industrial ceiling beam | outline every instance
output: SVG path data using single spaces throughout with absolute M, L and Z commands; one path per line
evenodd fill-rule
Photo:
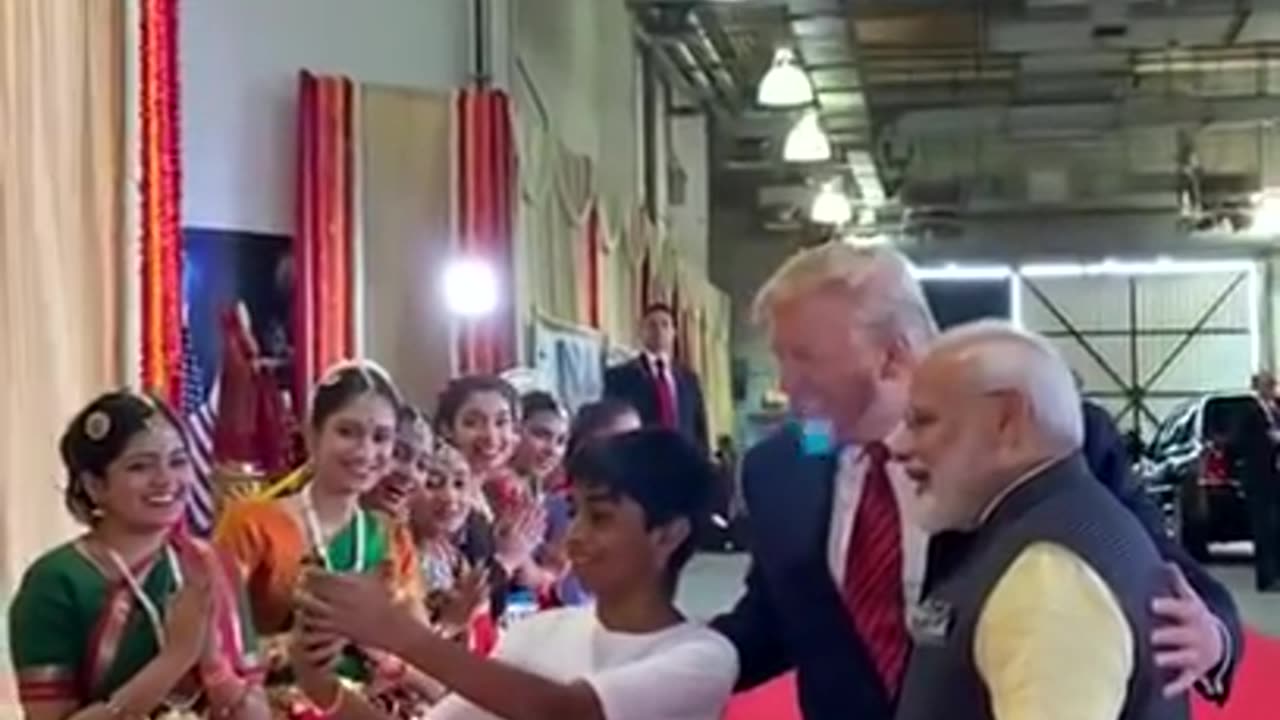
M 988 134 L 1012 135 L 1061 132 L 1080 133 L 1101 133 L 1128 128 L 1173 127 L 1200 127 L 1268 122 L 1280 115 L 1280 96 L 1250 96 L 1231 98 L 1195 98 L 1151 96 L 1110 103 L 1072 103 L 1011 106 L 992 105 L 908 111 L 892 123 L 893 136 L 899 138 Z

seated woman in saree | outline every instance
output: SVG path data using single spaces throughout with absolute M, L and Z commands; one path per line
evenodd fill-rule
M 286 651 L 288 633 L 293 628 L 295 587 L 304 566 L 314 565 L 332 572 L 379 575 L 399 601 L 421 607 L 422 599 L 415 554 L 388 516 L 359 507 L 359 497 L 385 474 L 390 463 L 400 397 L 387 375 L 372 364 L 351 362 L 333 367 L 319 382 L 313 396 L 308 420 L 309 480 L 297 493 L 277 499 L 245 501 L 228 507 L 215 530 L 215 543 L 235 557 L 249 594 L 254 621 L 263 638 L 268 671 L 267 688 L 273 707 L 284 717 L 307 718 L 315 713 L 294 689 Z M 340 654 L 338 673 L 368 694 L 376 694 L 408 684 L 428 693 L 432 685 L 418 673 L 407 672 L 404 664 L 384 654 L 347 646 Z
M 490 572 L 502 573 L 489 558 L 469 558 L 463 548 L 474 482 L 467 461 L 456 448 L 442 441 L 437 443 L 428 463 L 426 475 L 420 489 L 411 499 L 409 505 L 409 529 L 418 554 L 423 583 L 426 591 L 426 606 L 428 618 L 441 636 L 465 643 L 476 650 L 483 650 L 495 631 L 491 609 Z
M 12 658 L 25 720 L 119 720 L 149 717 L 263 720 L 269 717 L 256 656 L 257 643 L 234 569 L 207 545 L 179 531 L 193 472 L 181 426 L 162 403 L 122 390 L 100 396 L 76 415 L 61 438 L 61 454 L 68 474 L 65 495 L 67 510 L 90 529 L 83 535 L 42 555 L 27 569 L 9 613 Z

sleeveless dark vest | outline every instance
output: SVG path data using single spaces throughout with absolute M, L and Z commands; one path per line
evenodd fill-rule
M 1152 598 L 1168 591 L 1168 578 L 1154 544 L 1138 520 L 1093 477 L 1079 454 L 1058 462 L 1016 488 L 1002 500 L 982 527 L 942 554 L 931 551 L 923 602 L 912 611 L 913 650 L 897 709 L 897 720 L 993 720 L 990 699 L 973 660 L 974 634 L 981 609 L 993 588 L 1019 554 L 1032 543 L 1045 542 L 1061 545 L 1079 556 L 1100 576 L 1118 600 L 1132 633 L 1135 654 L 1126 698 L 1119 720 L 1183 720 L 1190 716 L 1186 696 L 1170 701 L 1161 696 L 1166 675 L 1155 666 L 1150 637 L 1154 622 L 1149 610 Z M 955 540 L 944 536 L 934 542 Z

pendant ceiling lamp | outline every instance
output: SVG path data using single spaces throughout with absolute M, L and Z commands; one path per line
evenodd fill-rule
M 814 92 L 809 77 L 796 61 L 794 53 L 786 48 L 778 48 L 775 53 L 771 66 L 762 78 L 757 89 L 757 102 L 763 107 L 793 107 L 811 104 L 814 99 Z
M 837 226 L 846 225 L 852 218 L 852 208 L 849 198 L 840 187 L 838 181 L 833 181 L 825 185 L 815 197 L 810 209 L 810 219 L 816 223 Z
M 809 109 L 789 132 L 786 138 L 783 151 L 784 160 L 790 162 L 818 162 L 830 159 L 832 152 L 829 140 L 819 124 L 817 112 Z

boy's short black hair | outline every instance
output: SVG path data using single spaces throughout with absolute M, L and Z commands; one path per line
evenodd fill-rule
M 648 428 L 604 437 L 584 443 L 568 460 L 567 471 L 572 483 L 583 487 L 604 489 L 615 497 L 631 499 L 642 508 L 647 529 L 663 526 L 682 518 L 688 521 L 691 531 L 688 537 L 672 555 L 665 571 L 672 591 L 681 571 L 696 549 L 699 532 L 707 523 L 715 472 L 711 464 L 693 444 L 679 433 L 666 428 Z
M 566 455 L 571 456 L 583 445 L 598 435 L 604 429 L 625 415 L 633 414 L 639 417 L 634 407 L 625 401 L 609 396 L 596 401 L 586 403 L 579 408 L 571 421 L 566 450 Z

